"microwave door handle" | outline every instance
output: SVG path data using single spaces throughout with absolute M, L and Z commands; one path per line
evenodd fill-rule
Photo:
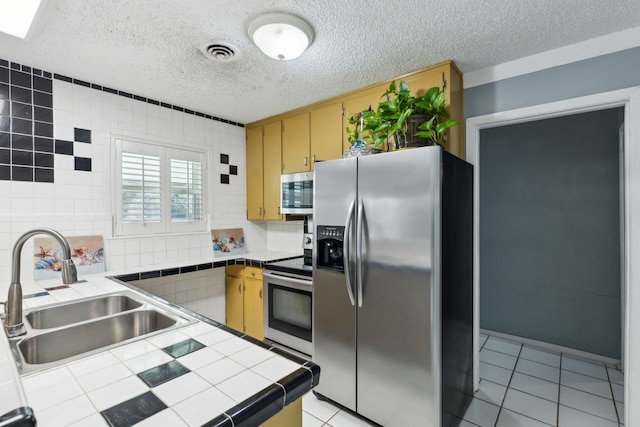
M 362 198 L 360 198 L 359 203 L 357 214 L 356 222 L 357 226 L 356 247 L 356 269 L 357 267 L 356 275 L 357 293 L 358 307 L 362 307 L 363 303 L 362 269 L 362 249 L 363 229 L 364 211 L 364 207 Z
M 349 207 L 346 219 L 343 243 L 343 260 L 345 280 L 348 293 L 351 304 L 355 307 L 355 300 L 354 293 L 352 287 L 349 268 L 350 256 L 349 248 L 350 246 L 350 235 L 351 225 L 353 218 L 355 207 L 355 198 L 351 203 Z

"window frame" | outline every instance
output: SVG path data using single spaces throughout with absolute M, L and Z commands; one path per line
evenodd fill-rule
M 143 140 L 134 137 L 124 136 L 112 136 L 112 146 L 114 163 L 113 168 L 113 229 L 114 237 L 127 237 L 139 235 L 181 234 L 203 232 L 208 229 L 208 210 L 207 185 L 208 181 L 207 172 L 207 163 L 208 155 L 207 151 L 189 147 L 178 147 L 153 141 Z M 159 222 L 143 223 L 127 223 L 123 221 L 123 212 L 122 207 L 123 199 L 122 152 L 160 157 L 160 198 L 161 202 Z M 201 214 L 199 220 L 191 221 L 172 221 L 172 205 L 171 200 L 172 188 L 171 160 L 201 162 L 201 191 Z

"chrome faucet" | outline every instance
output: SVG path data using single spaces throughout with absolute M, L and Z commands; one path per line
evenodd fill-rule
M 22 311 L 22 289 L 20 281 L 20 273 L 21 251 L 24 244 L 30 237 L 39 234 L 46 234 L 55 238 L 58 242 L 63 250 L 62 273 L 62 279 L 64 284 L 69 284 L 77 282 L 77 272 L 76 267 L 71 258 L 71 250 L 69 244 L 62 234 L 54 230 L 46 228 L 42 228 L 29 231 L 23 234 L 16 242 L 13 248 L 12 261 L 12 278 L 5 307 L 5 329 L 8 337 L 13 337 L 25 334 Z

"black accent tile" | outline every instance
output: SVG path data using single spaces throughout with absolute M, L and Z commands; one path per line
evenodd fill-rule
M 130 93 L 122 91 L 118 91 L 118 95 L 128 98 L 133 98 L 133 95 Z
M 33 89 L 39 91 L 47 93 L 52 93 L 52 80 L 50 79 L 45 78 L 37 76 L 33 76 Z
M 34 168 L 32 167 L 12 166 L 12 181 L 24 181 L 33 182 L 34 178 Z
M 11 150 L 7 149 L 0 148 L 0 164 L 4 164 L 7 165 L 11 164 Z
M 79 157 L 75 157 L 74 160 L 74 169 L 77 171 L 91 171 L 92 169 L 92 162 L 90 158 Z
M 235 426 L 255 426 L 259 425 L 276 414 L 284 408 L 284 391 L 277 384 L 273 384 L 250 397 L 241 403 L 224 412 L 231 417 Z
M 90 83 L 82 80 L 74 79 L 73 82 L 75 84 L 86 87 L 90 87 L 91 85 Z
M 277 382 L 283 386 L 284 386 L 286 393 L 286 404 L 293 402 L 304 395 L 311 389 L 312 377 L 311 372 L 303 368 L 299 368 L 299 369 L 288 375 L 279 381 Z
M 8 132 L 0 132 L 0 147 L 9 148 L 10 148 L 11 142 L 11 137 L 10 139 L 11 134 Z
M 41 76 L 42 76 L 42 70 L 34 68 L 33 71 L 32 69 L 34 75 Z
M 70 77 L 55 73 L 54 76 L 55 79 L 71 83 L 73 82 L 73 79 Z
M 230 418 L 223 414 L 222 414 L 212 420 L 209 421 L 202 426 L 203 427 L 235 427 L 233 423 Z
M 29 119 L 23 119 L 12 117 L 12 127 L 11 125 L 12 132 L 17 133 L 32 135 L 33 133 L 33 121 Z
M 0 424 L 7 425 L 23 427 L 34 427 L 38 424 L 32 408 L 24 406 L 26 407 L 20 407 L 3 414 L 0 418 Z
M 226 267 L 227 266 L 227 262 L 225 261 L 218 261 L 213 263 L 214 268 Z
M 0 68 L 0 82 L 7 83 L 9 83 L 9 73 L 10 75 L 9 69 L 5 68 Z
M 35 166 L 47 168 L 53 168 L 54 166 L 54 156 L 53 154 L 41 153 L 36 152 L 34 155 L 35 159 Z
M 9 67 L 9 61 L 2 59 L 0 59 L 0 66 L 5 67 Z
M 49 108 L 40 107 L 38 106 L 34 106 L 33 111 L 33 116 L 34 120 L 43 122 L 52 123 L 53 123 L 53 110 Z
M 34 145 L 35 151 L 50 153 L 54 153 L 54 140 L 49 138 L 34 137 Z
M 107 87 L 103 87 L 102 90 L 109 93 L 116 94 L 117 96 L 118 91 L 114 89 Z
M 145 102 L 147 101 L 147 98 L 141 96 L 135 95 L 133 96 L 134 100 Z
M 115 427 L 129 427 L 148 418 L 168 407 L 150 391 L 100 412 L 110 426 Z
M 152 99 L 147 99 L 147 102 L 153 105 L 160 105 L 160 102 L 156 100 Z
M 168 108 L 172 108 L 171 104 L 165 103 L 166 102 L 162 102 L 159 104 L 163 107 Z
M 212 263 L 203 263 L 205 264 L 201 264 L 197 265 L 197 269 L 198 271 L 210 269 L 213 267 Z
M 34 166 L 34 153 L 31 151 L 11 150 L 12 156 L 12 165 L 29 166 Z
M 132 274 L 128 274 L 117 276 L 117 280 L 118 279 L 124 282 L 128 282 L 140 280 L 140 275 L 137 273 L 130 273 Z
M 6 116 L 10 115 L 10 103 L 8 100 L 0 99 L 0 115 L 2 115 Z
M 185 273 L 197 271 L 197 267 L 196 265 L 192 265 L 190 266 L 186 266 L 180 267 L 180 274 Z
M 233 165 L 230 165 L 229 168 L 229 174 L 232 175 L 237 175 L 238 173 L 237 166 Z
M 42 107 L 53 108 L 53 99 L 51 94 L 49 94 L 42 92 L 35 91 L 33 94 L 33 101 L 34 105 L 40 106 Z
M 10 166 L 0 165 L 0 180 L 11 180 L 11 168 Z
M 301 358 L 286 351 L 278 347 L 272 347 L 271 346 L 270 351 L 297 363 L 301 365 L 305 363 L 306 359 Z
M 180 106 L 173 105 L 172 109 L 180 112 L 184 112 L 184 108 L 182 107 L 178 107 Z
M 11 69 L 20 70 L 21 68 L 21 64 L 16 63 L 12 61 L 10 65 Z
M 221 184 L 228 184 L 230 183 L 229 179 L 229 175 L 225 174 L 221 174 L 220 176 L 220 180 Z
M 166 276 L 175 275 L 180 273 L 180 269 L 178 268 L 171 268 L 169 269 L 165 269 L 161 270 L 161 276 Z
M 69 141 L 61 140 L 55 140 L 55 153 L 58 154 L 73 155 L 73 142 Z
M 144 381 L 149 387 L 154 387 L 172 380 L 192 371 L 190 370 L 176 360 L 173 360 L 167 363 L 147 370 L 142 372 L 138 373 L 138 377 Z
M 91 130 L 78 128 L 74 128 L 74 141 L 80 142 L 91 143 L 92 141 L 91 134 Z
M 53 123 L 41 122 L 36 121 L 35 123 L 34 121 L 34 135 L 42 137 L 48 137 L 53 138 Z
M 30 104 L 33 102 L 32 90 L 14 86 L 11 86 L 10 90 L 11 94 L 10 98 L 11 100 Z
M 223 164 L 229 164 L 229 155 L 220 153 L 220 163 Z
M 31 73 L 31 67 L 24 65 L 22 65 L 22 71 L 29 73 Z
M 319 365 L 313 362 L 309 361 L 308 361 L 304 363 L 305 367 L 311 370 L 312 376 L 312 387 L 314 387 L 318 385 L 319 384 L 320 376 L 321 369 Z
M 154 270 L 156 271 L 152 271 L 142 272 L 140 274 L 140 278 L 141 280 L 159 277 L 161 276 L 161 270 Z
M 53 76 L 51 72 L 43 71 L 43 77 L 48 78 L 53 78 Z
M 29 150 L 33 151 L 34 145 L 33 140 L 33 136 L 28 135 L 12 134 L 12 140 L 11 147 L 12 149 Z
M 33 119 L 33 106 L 30 104 L 26 104 L 18 102 L 11 102 L 11 113 L 12 117 L 27 119 Z
M 186 109 L 183 111 L 187 114 L 193 115 L 196 113 L 192 110 Z
M 103 89 L 104 88 L 100 85 L 95 84 L 91 84 L 91 88 L 94 89 L 102 91 Z
M 16 70 L 11 70 L 10 82 L 12 86 L 18 86 L 26 88 L 32 88 L 31 79 L 31 75 L 26 73 L 21 72 Z
M 0 99 L 9 99 L 9 93 L 10 93 L 8 84 L 0 83 Z
M 38 182 L 53 183 L 54 181 L 54 169 L 38 168 L 36 166 L 35 171 L 35 181 Z
M 161 349 L 170 355 L 177 359 L 178 358 L 196 351 L 201 349 L 205 347 L 205 345 L 191 338 L 180 342 L 166 347 Z
M 205 116 L 205 114 L 200 112 L 196 112 L 196 114 L 195 112 L 196 116 L 204 118 Z
M 11 130 L 11 121 L 9 116 L 0 116 L 0 132 L 4 132 L 9 133 Z

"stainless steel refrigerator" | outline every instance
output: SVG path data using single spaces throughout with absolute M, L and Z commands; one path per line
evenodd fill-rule
M 473 172 L 470 164 L 434 146 L 319 163 L 315 163 L 314 192 L 315 253 L 313 263 L 314 294 L 313 299 L 313 359 L 321 367 L 321 380 L 315 391 L 318 397 L 329 399 L 383 426 L 457 426 L 473 395 L 472 296 L 472 212 Z

